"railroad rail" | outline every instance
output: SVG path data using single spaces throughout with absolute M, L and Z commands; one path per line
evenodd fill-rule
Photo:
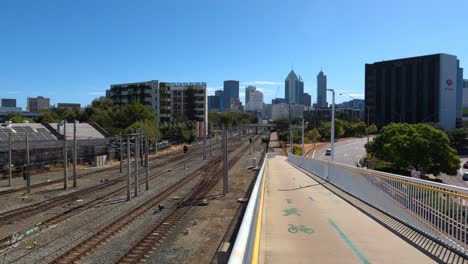
M 56 198 L 5 212 L 0 215 L 0 223 L 11 222 L 21 218 L 30 216 L 51 208 L 60 206 L 74 200 L 87 194 L 99 191 L 100 189 L 113 186 L 121 182 L 127 178 L 126 175 L 102 184 L 65 195 Z M 92 207 L 97 204 L 110 198 L 126 190 L 126 185 L 115 190 L 98 197 L 84 204 L 71 208 L 40 223 L 36 226 L 39 231 L 57 224 L 66 220 Z M 150 164 L 150 169 L 160 168 L 163 165 L 171 164 L 177 161 L 179 161 L 170 167 L 173 169 L 182 166 L 184 162 L 180 160 L 182 155 L 176 155 L 176 156 L 167 161 L 159 162 L 155 164 Z M 0 239 L 0 250 L 3 250 L 12 245 L 12 235 Z M 152 180 L 161 176 L 169 172 L 171 170 L 163 170 L 152 173 L 148 180 Z M 201 151 L 194 151 L 188 155 L 187 160 L 190 161 L 199 157 Z M 144 184 L 143 180 L 140 184 Z
M 209 169 L 214 165 L 210 164 L 207 164 L 173 184 L 162 192 L 156 195 L 139 206 L 123 215 L 94 234 L 88 239 L 83 241 L 54 260 L 50 263 L 72 263 L 80 259 L 85 255 L 95 250 L 100 245 L 116 234 L 121 230 L 130 224 L 138 217 L 159 204 L 162 201 L 187 184 L 193 179 L 210 171 Z M 219 163 L 221 160 L 221 156 L 215 160 Z
M 84 256 L 90 253 L 125 227 L 131 224 L 135 219 L 154 207 L 194 179 L 200 176 L 204 179 L 199 185 L 205 187 L 212 187 L 214 183 L 208 184 L 210 181 L 207 182 L 206 177 L 210 178 L 210 174 L 214 174 L 213 170 L 222 162 L 222 157 L 218 157 L 213 160 L 172 185 L 162 192 L 151 198 L 136 208 L 128 212 L 116 220 L 104 227 L 88 239 L 83 241 L 52 261 L 51 263 L 72 263 L 78 261 Z M 238 148 L 237 143 L 233 148 Z
M 150 257 L 160 246 L 169 233 L 175 229 L 178 223 L 180 223 L 185 215 L 191 210 L 194 203 L 205 196 L 219 181 L 223 174 L 223 168 L 212 175 L 207 177 L 201 182 L 199 184 L 195 190 L 186 196 L 183 203 L 171 210 L 170 214 L 161 221 L 152 229 L 136 244 L 119 259 L 116 263 L 139 263 Z M 236 155 L 229 161 L 229 169 L 231 168 L 239 161 L 240 157 Z M 241 152 L 246 151 L 248 145 L 242 149 Z

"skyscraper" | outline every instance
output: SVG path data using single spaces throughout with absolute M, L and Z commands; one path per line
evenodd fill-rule
M 327 98 L 327 78 L 323 71 L 321 70 L 317 76 L 317 108 L 326 108 L 328 107 Z
M 225 100 L 224 91 L 222 90 L 216 90 L 214 95 L 219 97 L 219 110 L 220 112 L 224 112 L 225 108 Z
M 263 104 L 264 106 L 263 98 L 263 94 L 259 91 L 254 91 L 249 94 L 249 102 L 246 106 L 247 111 L 252 112 L 253 112 L 259 116 L 261 117 L 263 114 Z
M 230 109 L 231 103 L 232 102 L 234 102 L 239 99 L 239 81 L 233 80 L 225 80 L 224 83 L 223 90 L 224 88 L 225 103 L 224 105 L 225 109 Z
M 301 99 L 300 99 L 304 92 L 304 83 L 299 75 L 299 78 L 293 70 L 291 70 L 291 71 L 288 75 L 285 81 L 285 97 L 286 101 L 290 103 L 299 104 Z
M 250 99 L 250 95 L 251 93 L 256 91 L 256 87 L 254 86 L 247 86 L 245 89 L 245 105 L 247 106 L 248 103 Z

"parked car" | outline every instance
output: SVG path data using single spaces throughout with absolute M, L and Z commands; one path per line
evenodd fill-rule
M 465 161 L 463 164 L 463 168 L 468 169 L 468 161 Z
M 465 181 L 468 181 L 468 172 L 465 172 L 463 175 L 462 179 Z
M 331 154 L 331 149 L 327 149 L 325 154 L 326 156 L 330 156 Z

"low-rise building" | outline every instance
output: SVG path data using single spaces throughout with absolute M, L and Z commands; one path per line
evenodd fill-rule
M 40 110 L 49 109 L 50 107 L 50 98 L 45 98 L 41 96 L 37 96 L 39 97 L 33 98 L 28 97 L 27 100 L 27 111 L 32 112 L 37 112 Z
M 57 105 L 57 109 L 62 109 L 60 110 L 68 109 L 72 110 L 74 109 L 81 110 L 81 104 L 77 103 L 58 103 Z
M 272 107 L 272 118 L 270 118 L 274 121 L 281 119 L 288 119 L 289 117 L 294 118 L 302 118 L 305 108 L 305 106 L 300 104 L 292 104 L 280 103 L 278 104 L 273 104 Z
M 207 86 L 205 82 L 163 82 L 155 80 L 145 82 L 121 84 L 117 84 L 111 85 L 110 89 L 106 91 L 106 97 L 112 100 L 116 104 L 126 104 L 134 102 L 138 102 L 151 108 L 157 116 L 159 122 L 179 122 L 187 120 L 203 122 L 207 127 L 207 111 L 208 113 L 206 88 Z
M 17 107 L 16 103 L 16 99 L 2 98 L 0 104 L 1 107 Z

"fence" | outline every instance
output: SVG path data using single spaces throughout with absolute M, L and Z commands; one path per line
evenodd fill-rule
M 266 160 L 272 158 L 276 155 L 272 153 L 267 153 L 263 161 L 262 165 L 251 193 L 247 207 L 234 245 L 228 263 L 231 264 L 250 263 L 252 256 L 252 254 L 256 231 L 257 220 L 259 220 L 257 217 L 260 204 L 260 199 L 261 187 L 264 177 L 264 172 L 265 168 Z
M 447 185 L 367 169 L 312 159 L 290 154 L 288 158 L 290 162 L 316 175 L 369 204 L 440 242 L 463 253 L 468 256 L 467 234 L 468 222 L 468 188 Z

